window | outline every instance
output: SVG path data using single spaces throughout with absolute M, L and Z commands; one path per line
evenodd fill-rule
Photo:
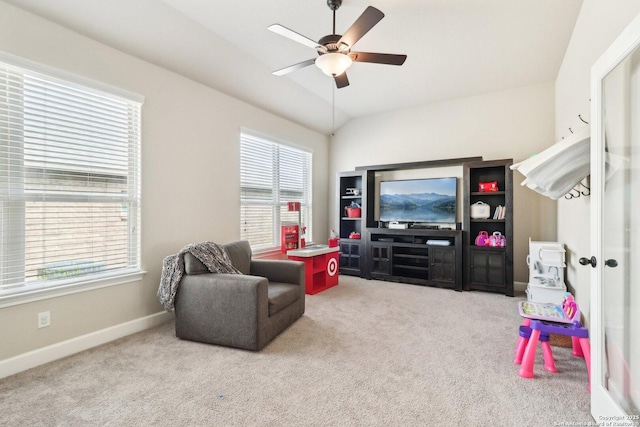
M 269 249 L 280 246 L 280 225 L 298 224 L 298 212 L 287 211 L 287 202 L 300 202 L 302 227 L 306 227 L 305 240 L 312 241 L 312 214 L 311 173 L 312 156 L 310 152 L 268 140 L 242 131 L 240 142 L 241 221 L 241 238 L 249 241 L 254 250 Z
M 102 278 L 140 272 L 140 133 L 141 103 L 127 98 L 73 82 L 76 78 L 58 78 L 61 73 L 21 61 L 2 62 L 2 55 L 0 64 L 0 296 L 30 293 L 75 285 Z

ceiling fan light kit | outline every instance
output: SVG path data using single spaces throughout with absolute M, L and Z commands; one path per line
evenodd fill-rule
M 327 76 L 335 77 L 344 73 L 352 64 L 352 59 L 346 54 L 335 52 L 329 52 L 331 53 L 324 54 L 318 57 L 315 61 L 315 65 L 323 71 Z
M 342 0 L 327 0 L 327 4 L 333 12 L 333 33 L 323 37 L 317 42 L 278 24 L 274 24 L 268 27 L 269 30 L 316 50 L 318 58 L 305 61 L 273 72 L 274 75 L 284 75 L 315 63 L 326 75 L 333 77 L 338 88 L 347 87 L 349 83 L 346 72 L 353 62 L 365 62 L 392 65 L 402 65 L 406 59 L 406 55 L 359 52 L 350 52 L 353 45 L 383 18 L 385 14 L 370 5 L 343 35 L 337 35 L 335 29 L 335 12 L 342 5 Z

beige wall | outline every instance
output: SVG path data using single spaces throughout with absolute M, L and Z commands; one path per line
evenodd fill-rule
M 358 166 L 396 163 L 479 156 L 487 160 L 511 158 L 518 162 L 554 143 L 554 91 L 552 83 L 548 83 L 424 106 L 353 120 L 338 130 L 331 141 L 331 195 L 335 190 L 335 176 L 336 172 L 352 170 Z M 554 202 L 520 186 L 523 177 L 514 171 L 514 279 L 520 282 L 528 282 L 528 270 L 525 259 L 528 252 L 528 239 L 541 240 L 554 240 L 556 235 L 556 208 Z M 330 227 L 337 227 L 335 200 L 331 199 Z
M 556 80 L 556 115 L 555 120 L 556 126 L 555 135 L 557 140 L 569 134 L 569 127 L 576 128 L 584 125 L 578 118 L 579 113 L 586 121 L 590 121 L 590 77 L 591 67 L 621 32 L 640 11 L 640 3 L 636 0 L 621 0 L 615 2 L 615 7 L 610 3 L 597 0 L 584 0 L 572 37 Z M 574 289 L 576 298 L 587 318 L 589 314 L 590 284 L 590 268 L 582 266 L 577 262 L 580 257 L 591 256 L 589 233 L 590 229 L 590 197 L 582 197 L 570 200 L 560 199 L 558 203 L 558 240 L 567 246 L 567 283 Z
M 321 207 L 314 210 L 314 236 L 322 241 L 328 236 L 326 209 L 322 209 L 328 197 L 328 137 L 288 121 L 170 72 L 115 50 L 16 8 L 0 2 L 0 50 L 145 96 L 143 111 L 142 157 L 142 267 L 148 272 L 142 281 L 64 296 L 0 309 L 0 360 L 162 311 L 156 297 L 163 257 L 178 251 L 185 244 L 196 241 L 209 240 L 225 243 L 239 238 L 239 130 L 243 127 L 312 149 L 314 154 L 313 173 L 314 205 Z M 36 328 L 37 312 L 51 310 L 52 326 L 41 329 Z
M 163 256 L 173 253 L 188 242 L 207 239 L 225 242 L 239 238 L 238 217 L 228 213 L 239 208 L 238 181 L 238 133 L 242 126 L 314 149 L 314 204 L 321 207 L 328 201 L 329 210 L 314 209 L 315 240 L 321 241 L 327 234 L 327 227 L 336 227 L 334 191 L 336 172 L 350 170 L 357 166 L 483 155 L 485 159 L 513 158 L 517 162 L 547 147 L 567 133 L 569 127 L 581 126 L 577 114 L 589 120 L 589 75 L 591 65 L 640 10 L 638 0 L 617 0 L 615 8 L 603 1 L 585 0 L 555 85 L 549 83 L 424 106 L 353 120 L 337 131 L 330 144 L 331 158 L 326 137 L 160 68 L 117 51 L 1 2 L 0 7 L 0 50 L 146 96 L 143 117 L 142 263 L 148 273 L 142 281 L 0 309 L 0 360 L 160 311 L 155 295 Z M 589 254 L 589 198 L 558 201 L 556 222 L 556 203 L 518 186 L 523 178 L 515 171 L 515 280 L 526 282 L 527 238 L 562 241 L 568 248 L 568 281 L 576 290 L 578 300 L 588 314 L 588 270 L 577 265 L 577 258 Z M 52 327 L 36 329 L 36 313 L 51 310 Z

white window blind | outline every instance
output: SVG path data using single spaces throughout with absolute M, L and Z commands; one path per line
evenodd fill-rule
M 306 151 L 278 143 L 243 132 L 240 139 L 241 220 L 241 238 L 249 241 L 254 250 L 267 249 L 280 246 L 280 231 L 282 225 L 298 223 L 298 212 L 287 211 L 287 202 L 300 202 L 302 226 L 306 227 L 305 240 L 312 241 L 312 203 L 311 176 L 312 154 Z
M 77 283 L 101 277 L 140 271 L 140 147 L 141 103 L 0 61 L 0 296 Z

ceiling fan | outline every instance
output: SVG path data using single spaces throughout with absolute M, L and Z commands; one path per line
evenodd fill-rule
M 342 0 L 327 0 L 327 4 L 333 12 L 333 34 L 324 36 L 317 42 L 278 24 L 268 26 L 269 30 L 316 50 L 318 58 L 307 60 L 273 72 L 274 75 L 284 75 L 299 69 L 315 64 L 326 74 L 334 78 L 337 88 L 342 88 L 349 85 L 346 71 L 354 62 L 363 62 L 394 65 L 401 65 L 406 61 L 407 55 L 360 52 L 351 52 L 352 46 L 385 16 L 381 11 L 370 5 L 343 35 L 336 34 L 335 25 L 335 18 L 336 10 L 342 5 Z

